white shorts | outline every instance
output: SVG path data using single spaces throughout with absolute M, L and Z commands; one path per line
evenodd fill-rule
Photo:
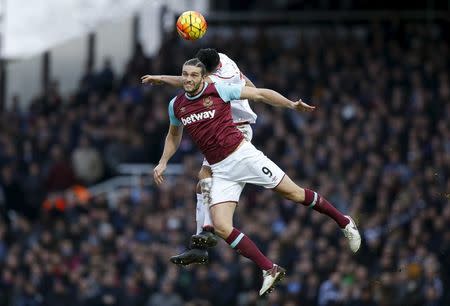
M 229 201 L 238 202 L 241 193 L 246 183 L 248 183 L 268 188 L 275 188 L 281 181 L 285 174 L 278 166 L 260 151 L 253 146 L 250 142 L 245 141 L 236 151 L 220 162 L 211 165 L 212 172 L 211 205 Z
M 236 125 L 236 126 L 242 133 L 244 137 L 244 139 L 250 142 L 252 141 L 253 133 L 253 132 L 252 128 L 250 124 L 239 124 L 241 125 Z M 202 166 L 206 166 L 210 167 L 210 165 L 206 159 L 204 157 L 203 161 Z

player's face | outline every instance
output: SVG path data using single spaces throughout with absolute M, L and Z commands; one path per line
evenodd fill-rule
M 189 94 L 196 94 L 202 84 L 204 77 L 202 74 L 202 71 L 200 67 L 190 66 L 191 65 L 187 65 L 183 66 L 182 74 L 183 86 L 184 90 Z

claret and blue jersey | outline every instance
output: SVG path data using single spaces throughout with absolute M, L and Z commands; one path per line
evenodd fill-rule
M 184 93 L 181 94 L 172 99 L 169 104 L 169 112 L 170 124 L 177 126 L 183 125 L 210 164 L 216 163 L 224 159 L 236 149 L 243 139 L 242 133 L 238 130 L 233 122 L 230 105 L 229 101 L 240 99 L 241 91 L 243 86 L 236 84 L 222 84 L 224 83 L 209 84 L 205 82 L 204 88 L 198 95 L 191 97 Z

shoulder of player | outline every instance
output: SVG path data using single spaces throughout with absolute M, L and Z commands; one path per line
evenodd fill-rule
M 238 66 L 230 59 L 227 60 L 229 61 L 223 63 L 222 67 L 221 67 L 209 76 L 213 76 L 216 78 L 220 80 L 224 80 L 231 79 L 237 75 L 238 75 L 242 74 Z
M 181 97 L 182 99 L 183 93 L 179 93 L 170 100 L 170 103 L 174 104 L 176 101 L 180 100 Z
M 175 111 L 176 106 L 180 104 L 178 103 L 182 100 L 181 98 L 183 97 L 184 93 L 179 93 L 170 100 L 169 105 L 171 105 L 171 106 Z
M 220 52 L 218 53 L 219 55 L 220 60 L 225 59 L 229 59 L 229 57 L 225 54 Z
M 222 86 L 221 85 L 221 84 L 212 80 L 211 81 L 213 82 L 207 82 L 208 84 L 208 86 L 205 91 L 204 94 L 210 94 L 212 92 L 217 92 L 217 93 L 219 92 L 218 87 Z
M 221 97 L 221 92 L 230 84 L 228 84 L 224 82 L 215 82 L 211 83 L 208 83 L 208 87 L 206 91 L 205 90 L 205 94 L 210 95 L 218 95 L 218 97 Z
M 229 65 L 231 64 L 236 66 L 237 68 L 237 63 L 236 65 L 235 61 L 225 54 L 221 53 L 219 53 L 220 61 L 222 62 L 223 66 Z
M 217 90 L 226 86 L 229 86 L 229 84 L 225 82 L 213 82 L 211 83 L 207 83 L 209 84 L 208 86 L 210 90 L 212 90 L 219 91 Z

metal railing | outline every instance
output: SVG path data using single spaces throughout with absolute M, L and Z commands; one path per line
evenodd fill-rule
M 116 170 L 121 174 L 128 175 L 133 175 L 138 176 L 151 174 L 155 165 L 153 164 L 120 164 L 117 168 Z M 169 164 L 165 172 L 166 175 L 178 175 L 182 174 L 183 170 L 183 165 L 181 164 Z
M 138 186 L 142 184 L 148 186 L 153 184 L 152 172 L 155 165 L 151 164 L 121 164 L 115 169 L 119 174 L 118 176 L 111 178 L 105 181 L 89 187 L 88 189 L 91 196 L 95 197 L 101 195 L 106 195 L 110 206 L 114 206 L 118 197 L 118 192 L 123 188 L 129 188 Z M 182 175 L 184 172 L 183 164 L 169 164 L 165 172 L 165 177 L 170 177 Z
M 109 179 L 105 181 L 92 186 L 88 188 L 91 194 L 94 196 L 106 193 L 110 193 L 120 187 L 127 187 L 136 186 L 143 181 L 147 185 L 151 185 L 153 180 L 151 176 L 153 169 L 156 166 L 152 164 L 120 164 L 116 169 L 119 175 L 115 177 Z M 177 176 L 183 174 L 184 169 L 182 164 L 169 164 L 165 172 L 165 176 Z

